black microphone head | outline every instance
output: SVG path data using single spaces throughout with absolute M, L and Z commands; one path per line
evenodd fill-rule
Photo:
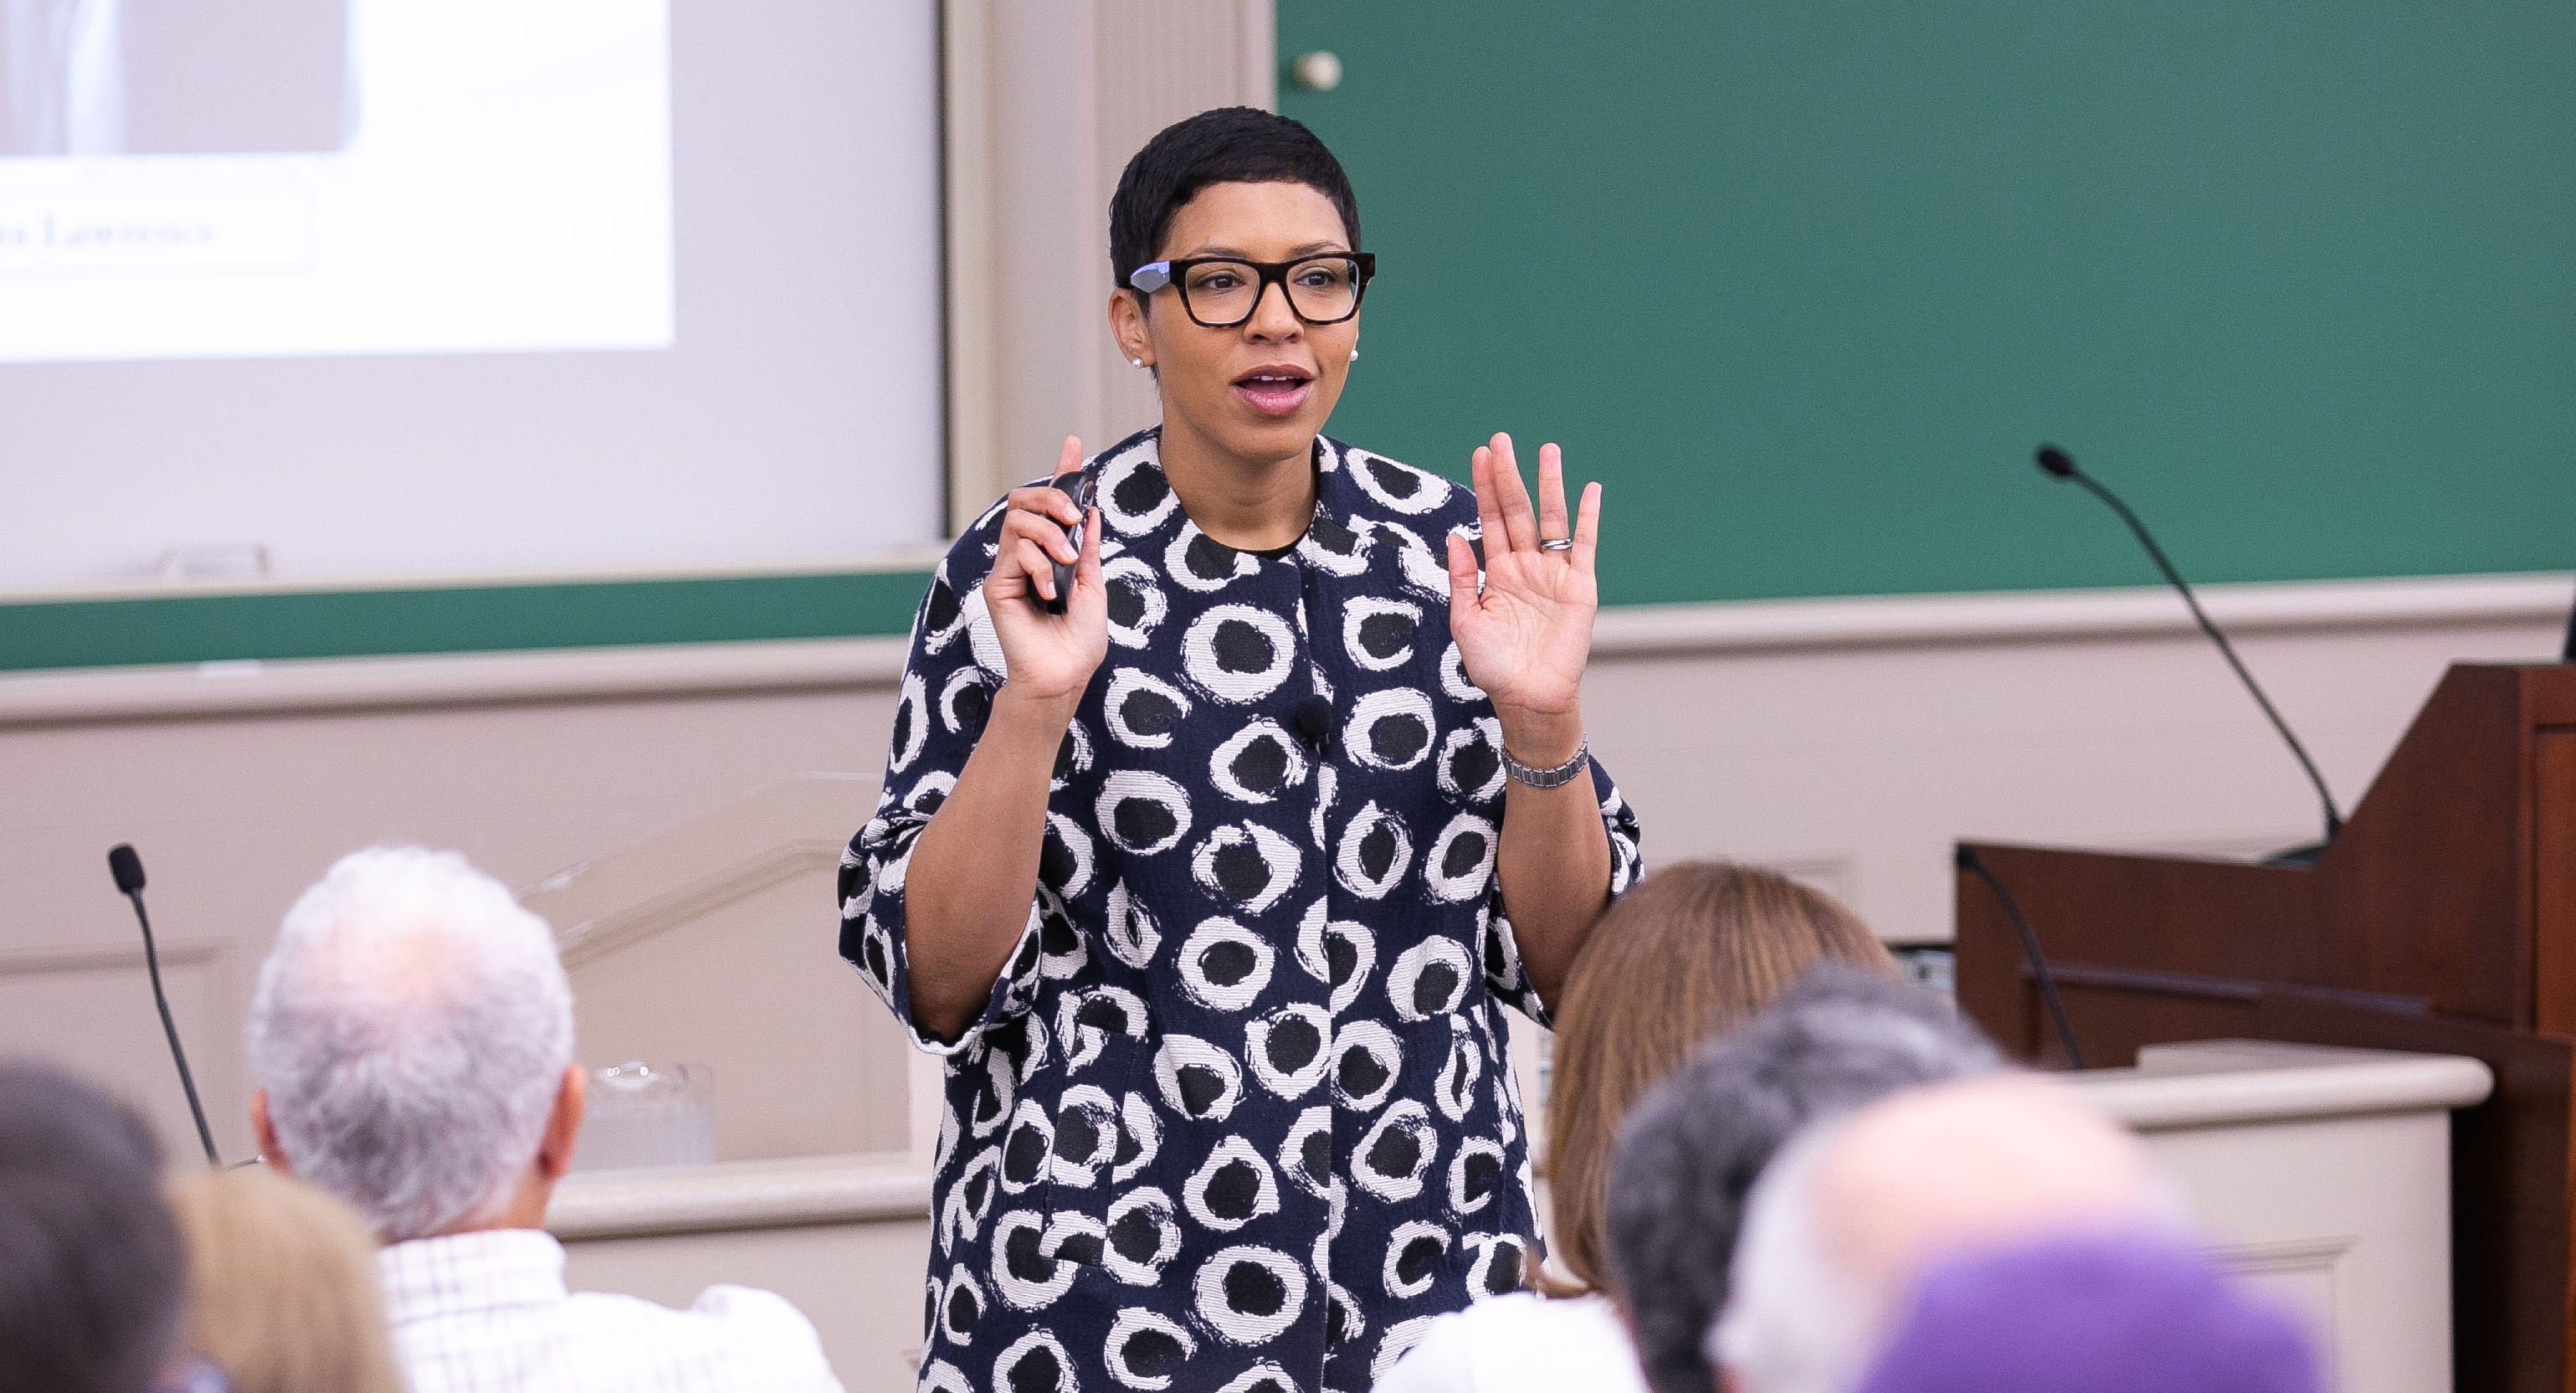
M 2043 471 L 2056 478 L 2064 479 L 2073 477 L 2077 471 L 2075 463 L 2067 453 L 2053 444 L 2041 444 L 2035 452 L 2035 462 Z
M 1332 725 L 1333 709 L 1330 701 L 1319 694 L 1310 694 L 1298 702 L 1292 719 L 1300 737 L 1310 748 L 1321 751 L 1329 740 Z
M 1974 871 L 1980 860 L 1973 848 L 1963 842 L 1954 847 L 1954 868 L 1961 871 Z
M 117 891 L 131 895 L 143 889 L 145 885 L 145 874 L 138 854 L 130 844 L 119 844 L 108 852 L 108 861 Z

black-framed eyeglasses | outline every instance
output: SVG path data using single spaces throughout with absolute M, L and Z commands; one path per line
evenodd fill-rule
M 1146 263 L 1129 276 L 1129 286 L 1147 296 L 1168 285 L 1176 290 L 1189 317 L 1204 328 L 1233 328 L 1251 319 L 1269 285 L 1278 284 L 1292 312 L 1307 326 L 1342 322 L 1355 315 L 1374 268 L 1373 254 L 1361 252 L 1319 254 L 1284 262 L 1264 263 L 1232 258 L 1190 258 Z

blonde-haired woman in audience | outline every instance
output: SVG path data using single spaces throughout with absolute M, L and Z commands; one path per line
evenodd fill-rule
M 1571 969 L 1554 1031 L 1545 1156 L 1553 1271 L 1536 1275 L 1543 1295 L 1505 1295 L 1433 1321 L 1377 1385 L 1381 1393 L 1485 1393 L 1580 1388 L 1615 1393 L 1643 1393 L 1646 1387 L 1609 1291 L 1604 1219 L 1611 1155 L 1621 1121 L 1634 1103 L 1701 1045 L 1760 1011 L 1817 961 L 1835 960 L 1894 974 L 1893 960 L 1857 916 L 1834 899 L 1766 869 L 1693 861 L 1660 869 L 1606 910 Z
M 186 1345 L 195 1355 L 222 1368 L 232 1393 L 404 1393 L 377 1286 L 376 1243 L 353 1209 L 323 1191 L 267 1169 L 251 1167 L 185 1175 L 169 1185 L 169 1200 L 189 1256 L 191 1313 Z

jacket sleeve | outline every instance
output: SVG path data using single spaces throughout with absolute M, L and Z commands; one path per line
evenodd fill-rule
M 1492 995 L 1517 1009 L 1542 1026 L 1552 1026 L 1552 1018 L 1523 971 L 1511 925 L 1503 910 L 1500 874 L 1493 876 L 1484 912 L 1486 923 L 1481 946 L 1486 983 Z M 1634 884 L 1641 871 L 1639 821 L 1605 768 L 1595 758 L 1588 769 L 1607 834 L 1611 860 L 1609 898 L 1615 900 Z
M 1002 510 L 998 504 L 958 540 L 941 564 L 917 613 L 897 703 L 883 786 L 873 814 L 844 851 L 838 882 L 840 909 L 839 951 L 904 1024 L 917 1048 L 946 1055 L 966 1049 L 988 1029 L 1029 1011 L 1040 980 L 1040 932 L 1050 914 L 1061 920 L 1064 908 L 1043 885 L 1034 898 L 1022 936 L 994 983 L 981 1016 L 952 1041 L 929 1033 L 911 1013 L 905 917 L 905 872 L 918 839 L 964 767 L 1007 670 L 983 599 L 982 582 L 990 566 Z

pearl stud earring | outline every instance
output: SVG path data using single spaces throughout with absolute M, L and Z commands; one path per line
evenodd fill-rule
M 1357 361 L 1359 357 L 1359 351 L 1354 347 L 1350 353 L 1350 361 Z
M 1143 365 L 1141 357 L 1131 357 L 1129 360 L 1131 366 L 1141 368 Z

